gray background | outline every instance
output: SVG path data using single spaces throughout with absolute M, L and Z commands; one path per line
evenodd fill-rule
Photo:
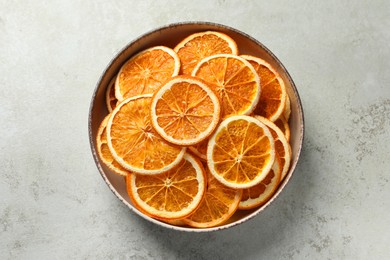
M 75 1 L 14 1 L 0 0 L 0 195 L 0 259 L 105 259 L 109 258 L 164 259 L 389 259 L 390 207 L 389 159 L 390 93 L 390 1 L 191 1 Z M 305 111 L 306 133 L 302 156 L 292 180 L 278 199 L 263 213 L 250 221 L 232 229 L 210 234 L 180 233 L 156 226 L 136 216 L 113 195 L 100 176 L 92 158 L 89 146 L 87 126 L 89 103 L 98 78 L 112 57 L 127 43 L 145 32 L 169 23 L 193 20 L 217 22 L 237 28 L 257 38 L 276 54 L 288 69 L 299 90 Z

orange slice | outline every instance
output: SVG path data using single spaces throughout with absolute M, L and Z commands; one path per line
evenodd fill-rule
M 287 96 L 285 86 L 283 81 L 279 74 L 274 70 L 270 64 L 260 58 L 248 55 L 242 55 L 242 57 L 249 61 L 252 66 L 254 67 L 260 78 L 261 82 L 261 93 L 259 102 L 255 110 L 255 113 L 262 116 L 267 118 L 272 121 L 274 121 L 283 113 L 285 106 Z
M 220 106 L 218 98 L 208 86 L 198 79 L 190 76 L 177 76 L 168 81 L 165 85 L 158 90 L 153 97 L 151 104 L 151 119 L 154 128 L 164 139 L 173 144 L 189 146 L 200 142 L 209 136 L 215 130 L 220 118 Z
M 127 190 L 132 201 L 139 210 L 152 217 L 164 220 L 171 220 L 184 218 L 193 212 L 200 204 L 205 192 L 206 186 L 205 172 L 201 163 L 189 154 L 185 154 L 183 159 L 177 167 L 158 175 L 148 175 L 130 174 L 127 178 Z
M 283 115 L 282 115 L 274 122 L 278 127 L 284 134 L 288 142 L 290 141 L 290 129 L 289 125 L 287 121 L 284 117 Z
M 204 198 L 197 210 L 192 214 L 188 217 L 182 220 L 185 223 L 190 226 L 200 228 L 205 228 L 212 227 L 223 224 L 225 222 L 234 214 L 237 209 L 241 199 L 242 194 L 242 190 L 233 189 L 225 186 L 218 181 L 206 170 L 208 173 L 208 183 Z
M 209 139 L 207 139 L 193 146 L 189 146 L 188 149 L 197 156 L 203 161 L 207 161 L 207 148 Z
M 186 148 L 178 147 L 168 143 L 158 135 L 152 126 L 150 118 L 150 111 L 151 95 L 142 95 L 135 97 L 126 99 L 117 106 L 112 113 L 107 125 L 107 133 L 108 145 L 111 152 L 116 161 L 120 163 L 123 167 L 133 172 L 144 174 L 156 174 L 161 173 L 170 169 L 177 165 L 181 160 L 185 152 Z
M 199 62 L 197 66 L 194 69 L 192 75 L 203 79 L 217 94 L 220 100 L 222 111 L 222 119 L 235 115 L 248 115 L 254 110 L 259 100 L 260 94 L 260 81 L 258 76 L 252 65 L 244 59 L 238 56 L 227 54 L 218 54 L 206 58 Z
M 106 103 L 108 111 L 111 113 L 112 111 L 116 106 L 118 101 L 115 96 L 115 83 L 116 77 L 114 77 L 110 82 L 107 88 L 106 93 Z
M 173 50 L 177 53 L 181 61 L 181 68 L 182 74 L 186 75 L 190 75 L 193 69 L 197 64 L 201 60 L 206 57 L 217 54 L 233 54 L 238 55 L 238 50 L 237 45 L 233 39 L 227 35 L 219 32 L 211 31 L 202 32 L 193 34 L 187 37 L 178 44 Z
M 284 118 L 288 121 L 290 117 L 291 111 L 291 105 L 289 96 L 287 95 L 285 108 L 283 114 Z
M 115 173 L 123 176 L 127 176 L 130 172 L 124 168 L 117 162 L 116 162 L 111 153 L 107 144 L 107 136 L 106 129 L 107 123 L 111 114 L 108 114 L 104 119 L 101 123 L 101 124 L 98 130 L 97 137 L 97 149 L 99 156 L 101 160 L 111 171 Z
M 215 133 L 211 136 L 208 144 L 207 157 L 207 161 L 210 171 L 215 178 L 226 186 L 239 189 L 252 187 L 261 182 L 266 176 L 270 170 L 274 162 L 275 156 L 274 140 L 270 132 L 266 126 L 258 120 L 249 116 L 234 116 L 228 118 L 221 122 Z
M 281 165 L 282 171 L 281 175 L 281 180 L 283 180 L 287 174 L 290 165 L 291 159 L 291 149 L 289 144 L 284 134 L 283 133 L 274 123 L 267 119 L 263 117 L 259 116 L 254 117 L 268 127 L 274 139 L 275 143 L 275 149 L 276 153 L 279 157 L 281 160 Z
M 280 159 L 277 155 L 274 162 L 274 163 L 271 169 L 265 178 L 265 179 L 255 186 L 247 189 L 244 189 L 242 198 L 238 208 L 242 210 L 246 210 L 255 208 L 260 206 L 267 202 L 272 195 L 273 195 L 277 188 L 280 182 L 282 169 Z
M 125 63 L 120 70 L 116 79 L 115 92 L 116 98 L 120 101 L 126 98 L 137 96 L 143 94 L 150 94 L 160 87 L 169 79 L 173 76 L 178 75 L 180 68 L 180 60 L 176 53 L 170 48 L 162 46 L 157 46 L 145 50 L 137 54 Z
M 178 226 L 184 226 L 187 224 L 180 219 L 175 220 L 177 219 L 174 220 L 163 220 L 163 222 L 164 222 L 171 225 Z

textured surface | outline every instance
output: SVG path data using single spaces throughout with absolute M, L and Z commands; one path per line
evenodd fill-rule
M 390 30 L 390 1 L 199 1 L 193 2 L 163 1 L 13 1 L 0 0 L 0 166 L 0 259 L 105 259 L 109 258 L 156 259 L 389 259 L 390 205 L 390 165 L 388 152 L 390 140 Z M 90 99 L 99 76 L 111 58 L 128 42 L 145 32 L 170 22 L 200 20 L 222 23 L 246 32 L 262 42 L 275 53 L 288 69 L 299 90 L 305 111 L 306 133 L 303 153 L 294 177 L 281 195 L 265 212 L 249 222 L 231 229 L 210 234 L 191 234 L 174 232 L 149 223 L 133 214 L 113 195 L 100 176 L 91 156 L 87 132 L 87 119 Z

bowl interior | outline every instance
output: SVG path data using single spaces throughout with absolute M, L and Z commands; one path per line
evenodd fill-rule
M 230 227 L 246 221 L 259 213 L 267 207 L 280 193 L 291 178 L 299 157 L 303 141 L 304 125 L 303 112 L 298 92 L 290 76 L 287 71 L 281 63 L 265 46 L 255 39 L 244 33 L 232 28 L 218 24 L 193 22 L 195 23 L 182 23 L 169 25 L 155 30 L 145 34 L 129 44 L 113 58 L 102 75 L 98 83 L 93 95 L 90 108 L 89 121 L 89 135 L 92 153 L 98 168 L 103 178 L 117 197 L 131 209 L 139 215 L 153 222 L 172 229 L 187 231 L 212 231 Z M 138 211 L 133 205 L 128 197 L 124 178 L 113 173 L 101 162 L 97 153 L 96 142 L 96 135 L 100 124 L 103 119 L 108 113 L 105 101 L 105 92 L 110 81 L 119 71 L 122 65 L 132 56 L 140 51 L 153 46 L 162 45 L 173 48 L 178 43 L 187 36 L 196 32 L 206 31 L 207 30 L 213 30 L 222 32 L 227 34 L 235 40 L 239 48 L 240 54 L 248 54 L 260 57 L 265 60 L 273 66 L 284 80 L 291 103 L 291 115 L 289 120 L 291 135 L 292 160 L 290 169 L 286 177 L 270 200 L 266 204 L 259 208 L 247 211 L 238 211 L 228 222 L 221 226 L 203 229 L 196 229 L 188 227 L 180 227 L 167 224 L 151 218 Z

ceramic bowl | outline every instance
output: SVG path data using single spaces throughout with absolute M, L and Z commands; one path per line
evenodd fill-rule
M 269 206 L 279 195 L 285 187 L 291 178 L 296 167 L 300 154 L 302 146 L 304 134 L 304 119 L 302 106 L 297 89 L 292 79 L 286 69 L 274 54 L 260 42 L 252 37 L 236 29 L 224 25 L 205 22 L 189 22 L 172 24 L 156 29 L 145 34 L 132 41 L 126 46 L 109 62 L 107 67 L 103 72 L 99 80 L 92 96 L 88 120 L 90 144 L 94 160 L 101 175 L 108 186 L 117 197 L 127 206 L 138 215 L 158 225 L 180 231 L 209 232 L 229 228 L 245 222 L 259 214 Z M 172 48 L 189 34 L 209 30 L 219 31 L 227 34 L 235 40 L 239 46 L 240 54 L 248 54 L 260 57 L 272 65 L 278 72 L 285 82 L 286 88 L 291 101 L 291 114 L 290 118 L 292 158 L 291 166 L 286 177 L 279 186 L 278 190 L 274 194 L 268 202 L 259 208 L 252 210 L 236 212 L 228 222 L 220 226 L 202 229 L 187 227 L 174 226 L 149 217 L 145 215 L 135 208 L 127 195 L 124 177 L 113 174 L 100 160 L 97 153 L 96 140 L 96 135 L 100 124 L 103 119 L 108 113 L 105 101 L 105 95 L 106 89 L 110 81 L 116 75 L 123 64 L 131 57 L 135 54 L 147 48 L 158 45 L 164 45 Z

